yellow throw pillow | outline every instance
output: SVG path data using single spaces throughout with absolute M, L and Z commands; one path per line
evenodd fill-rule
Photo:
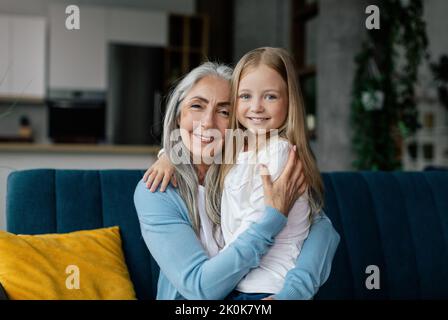
M 121 243 L 119 227 L 114 227 L 81 231 L 63 234 L 27 235 L 17 235 L 0 230 L 0 281 L 10 299 L 45 299 L 77 299 L 81 300 L 100 299 L 115 299 L 120 300 L 135 299 L 135 293 L 124 258 Z

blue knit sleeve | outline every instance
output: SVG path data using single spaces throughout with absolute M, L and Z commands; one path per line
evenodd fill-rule
M 136 188 L 134 195 L 134 202 L 140 223 L 142 235 L 149 250 L 164 274 L 177 289 L 181 295 L 187 299 L 197 300 L 202 299 L 223 299 L 234 289 L 243 276 L 247 274 L 251 268 L 257 267 L 263 254 L 267 252 L 269 246 L 273 244 L 274 237 L 286 225 L 286 219 L 279 211 L 267 206 L 264 217 L 236 239 L 232 245 L 223 250 L 216 256 L 209 258 L 204 250 L 189 221 L 185 206 L 180 197 L 174 189 L 170 187 L 164 193 L 158 192 L 152 193 L 146 188 L 144 183 L 140 181 Z
M 309 234 L 296 261 L 296 266 L 288 272 L 285 279 L 285 283 L 283 289 L 273 298 L 283 300 L 305 300 L 312 299 L 319 289 L 325 282 L 328 278 L 331 270 L 332 261 L 340 240 L 340 237 L 325 214 L 321 212 L 315 217 L 310 229 Z

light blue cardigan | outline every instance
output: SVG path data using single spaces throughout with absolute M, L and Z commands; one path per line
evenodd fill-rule
M 161 269 L 158 284 L 157 299 L 167 300 L 176 299 L 201 300 L 217 300 L 224 299 L 236 286 L 241 279 L 253 268 L 257 267 L 263 254 L 267 252 L 275 236 L 286 224 L 286 218 L 274 208 L 267 207 L 263 219 L 253 224 L 229 246 L 214 257 L 209 258 L 192 228 L 186 206 L 176 189 L 170 186 L 163 193 L 158 191 L 153 193 L 147 189 L 144 182 L 140 181 L 135 188 L 134 203 L 138 214 L 143 238 L 151 253 Z M 297 262 L 296 267 L 288 272 L 283 290 L 274 297 L 287 300 L 302 299 L 311 299 L 330 274 L 332 260 L 339 241 L 339 236 L 332 226 L 330 221 L 324 214 L 316 216 Z

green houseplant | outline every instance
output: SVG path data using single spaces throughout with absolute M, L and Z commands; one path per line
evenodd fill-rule
M 418 116 L 415 98 L 415 86 L 417 79 L 418 68 L 426 54 L 427 40 L 425 24 L 423 17 L 423 5 L 421 0 L 389 0 L 376 3 L 380 9 L 380 29 L 367 30 L 367 37 L 355 59 L 356 69 L 352 91 L 351 118 L 351 123 L 353 130 L 353 146 L 356 156 L 353 166 L 359 170 L 395 170 L 401 168 L 401 151 L 402 139 L 419 129 Z

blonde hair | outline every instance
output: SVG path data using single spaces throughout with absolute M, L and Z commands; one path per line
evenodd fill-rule
M 288 98 L 289 104 L 287 117 L 284 123 L 278 130 L 279 136 L 288 140 L 292 145 L 296 145 L 298 157 L 302 162 L 304 177 L 308 187 L 307 191 L 311 213 L 316 213 L 322 209 L 324 200 L 324 190 L 322 178 L 317 166 L 315 159 L 309 144 L 308 133 L 305 120 L 306 115 L 305 108 L 298 80 L 296 74 L 294 61 L 290 54 L 285 50 L 280 48 L 262 47 L 253 50 L 244 55 L 235 67 L 231 84 L 231 102 L 234 108 L 230 120 L 230 128 L 234 130 L 241 128 L 236 115 L 236 110 L 239 84 L 242 78 L 246 75 L 248 71 L 261 65 L 264 65 L 276 71 L 283 79 L 287 85 Z M 232 151 L 233 161 L 224 163 L 221 167 L 220 178 L 220 187 L 223 188 L 225 178 L 235 162 L 238 150 L 234 147 Z

